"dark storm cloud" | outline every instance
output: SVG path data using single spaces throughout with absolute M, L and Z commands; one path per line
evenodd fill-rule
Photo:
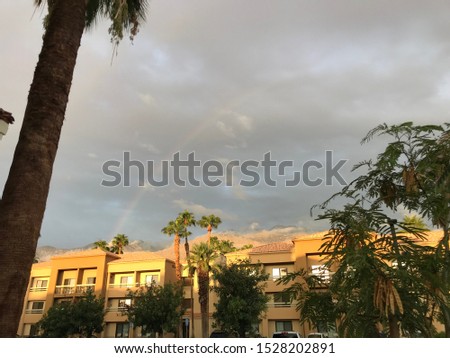
M 418 123 L 437 123 L 448 121 L 450 90 L 450 26 L 448 1 L 398 1 L 252 1 L 156 0 L 151 2 L 149 18 L 133 44 L 123 40 L 117 56 L 113 56 L 105 22 L 84 36 L 80 51 L 42 232 L 41 243 L 69 247 L 103 239 L 107 240 L 118 231 L 127 233 L 131 238 L 162 242 L 161 228 L 185 207 L 200 215 L 209 212 L 222 215 L 224 229 L 268 228 L 278 225 L 296 225 L 311 231 L 324 228 L 326 223 L 318 223 L 309 216 L 309 207 L 326 199 L 341 187 L 335 182 L 333 186 L 309 188 L 304 185 L 294 188 L 260 186 L 247 188 L 236 185 L 229 187 L 105 188 L 100 186 L 102 164 L 109 160 L 121 160 L 124 151 L 129 151 L 135 160 L 170 160 L 177 151 L 184 157 L 194 150 L 200 160 L 261 160 L 269 150 L 275 160 L 292 160 L 300 165 L 310 159 L 323 161 L 326 150 L 332 150 L 336 160 L 349 159 L 341 175 L 351 180 L 351 165 L 375 155 L 384 144 L 380 141 L 361 147 L 360 140 L 372 128 L 382 122 L 395 123 L 412 120 Z M 0 179 L 6 178 L 41 40 L 41 13 L 34 14 L 29 2 L 0 4 L 1 79 L 0 105 L 16 115 L 17 122 L 0 144 Z

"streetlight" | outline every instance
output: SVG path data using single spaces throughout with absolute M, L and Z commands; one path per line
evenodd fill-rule
M 0 141 L 2 138 L 7 132 L 9 125 L 10 124 L 14 123 L 14 119 L 11 113 L 3 110 L 4 109 L 0 108 Z

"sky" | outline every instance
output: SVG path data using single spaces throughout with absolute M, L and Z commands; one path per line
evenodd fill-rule
M 387 142 L 380 137 L 367 144 L 359 143 L 369 130 L 382 123 L 397 124 L 407 121 L 422 124 L 450 122 L 450 4 L 446 1 L 398 0 L 394 1 L 322 0 L 274 1 L 252 0 L 152 0 L 147 19 L 132 44 L 126 37 L 121 43 L 115 56 L 109 37 L 107 21 L 102 21 L 83 35 L 56 160 L 39 244 L 67 248 L 80 247 L 98 240 L 110 241 L 115 234 L 124 233 L 132 240 L 142 240 L 165 246 L 172 243 L 160 230 L 181 211 L 190 210 L 197 218 L 214 213 L 223 219 L 219 230 L 247 233 L 287 226 L 305 232 L 325 230 L 329 225 L 310 213 L 311 206 L 324 201 L 342 188 L 342 179 L 347 182 L 362 172 L 351 172 L 354 164 L 376 156 Z M 42 42 L 44 11 L 34 9 L 32 0 L 0 2 L 0 107 L 14 114 L 16 121 L 0 142 L 0 190 L 4 186 L 17 142 L 30 85 Z M 234 161 L 255 165 L 246 172 L 242 166 L 224 173 L 222 183 L 213 187 L 200 180 L 200 185 L 177 185 L 171 166 L 168 185 L 162 186 L 148 184 L 148 170 L 144 170 L 144 181 L 135 165 L 125 176 L 126 158 L 145 164 L 153 163 L 155 180 L 162 176 L 163 161 L 186 160 L 191 153 L 200 163 L 194 172 L 197 179 L 204 178 L 206 162 L 210 171 L 216 169 L 218 162 L 224 168 Z M 295 177 L 293 171 L 302 172 L 299 184 L 286 187 L 286 181 Z M 277 164 L 268 170 L 262 163 L 267 154 Z M 337 166 L 339 176 L 326 178 L 327 170 Z M 182 167 L 179 176 L 187 182 L 188 174 Z M 119 185 L 110 185 L 119 174 L 121 179 Z M 194 236 L 204 233 L 200 228 L 193 228 Z M 253 182 L 251 186 L 242 185 L 242 181 Z M 264 172 L 272 181 L 264 182 Z

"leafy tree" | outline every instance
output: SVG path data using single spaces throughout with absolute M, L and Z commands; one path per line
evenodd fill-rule
M 320 250 L 325 258 L 323 262 L 328 269 L 336 269 L 327 286 L 335 304 L 333 314 L 338 318 L 340 335 L 350 337 L 373 337 L 379 335 L 379 326 L 385 326 L 390 337 L 414 334 L 419 331 L 426 336 L 433 336 L 433 327 L 428 323 L 435 315 L 434 306 L 440 299 L 440 287 L 435 285 L 431 287 L 430 282 L 426 280 L 428 273 L 423 271 L 427 248 L 415 243 L 424 239 L 422 232 L 406 223 L 390 219 L 376 204 L 366 208 L 357 200 L 355 203 L 346 205 L 343 210 L 328 209 L 318 218 L 329 220 L 331 227 Z
M 222 220 L 221 222 L 221 218 L 212 214 L 208 216 L 202 216 L 202 217 L 197 223 L 200 227 L 205 228 L 207 229 L 208 235 L 208 245 L 210 245 L 212 229 L 217 229 L 219 224 L 221 224 Z
M 70 90 L 79 47 L 84 30 L 91 27 L 99 17 L 105 17 L 111 20 L 111 26 L 109 30 L 113 43 L 117 44 L 127 31 L 133 39 L 142 23 L 145 19 L 147 0 L 112 0 L 106 1 L 90 0 L 48 1 L 49 10 L 42 47 L 29 92 L 20 134 L 7 180 L 5 184 L 0 205 L 0 270 L 2 274 L 0 278 L 0 337 L 14 337 L 17 331 L 24 299 L 44 215 L 52 173 Z M 34 0 L 35 5 L 42 5 L 44 0 Z M 12 307 L 9 302 L 17 302 Z
M 205 338 L 209 337 L 209 309 L 210 273 L 213 261 L 218 257 L 217 253 L 206 243 L 195 244 L 191 252 L 190 263 L 190 272 L 196 271 L 197 273 L 199 301 L 200 305 L 202 326 L 202 337 Z
M 228 332 L 235 332 L 241 337 L 245 337 L 248 332 L 253 332 L 253 326 L 261 321 L 261 315 L 267 308 L 268 297 L 264 293 L 265 282 L 270 275 L 264 273 L 259 265 L 252 264 L 247 260 L 242 260 L 221 267 L 212 274 L 218 284 L 212 290 L 217 293 L 218 298 L 218 302 L 214 304 L 216 309 L 213 315 L 215 321 L 214 326 Z
M 132 304 L 128 309 L 126 313 L 128 317 L 128 321 L 133 323 L 136 327 L 141 327 L 143 336 L 149 334 L 155 336 L 156 332 L 161 338 L 164 332 L 176 333 L 180 320 L 183 314 L 182 306 L 183 300 L 183 291 L 182 287 L 179 283 L 175 284 L 168 283 L 163 286 L 158 285 L 154 283 L 141 287 L 135 292 L 129 290 L 127 297 L 132 298 Z
M 168 236 L 174 236 L 174 244 L 175 264 L 175 268 L 177 280 L 181 281 L 182 275 L 181 265 L 180 258 L 180 237 L 183 233 L 184 228 L 179 221 L 175 220 L 175 221 L 171 220 L 161 231 Z
M 64 302 L 52 306 L 38 323 L 40 329 L 43 337 L 59 338 L 74 337 L 82 337 L 87 338 L 92 337 L 97 333 L 101 333 L 103 330 L 104 314 L 105 316 L 104 305 L 104 299 L 96 297 L 92 290 L 88 290 L 86 296 L 74 302 Z
M 327 289 L 327 283 L 320 277 L 310 274 L 305 268 L 295 272 L 291 272 L 277 280 L 275 284 L 287 286 L 281 294 L 288 294 L 291 301 L 296 301 L 296 308 L 300 315 L 300 324 L 308 323 L 320 332 L 325 332 L 334 331 L 336 327 L 337 314 L 335 308 L 331 291 Z
M 450 124 L 415 126 L 412 122 L 389 126 L 383 123 L 370 131 L 361 143 L 365 143 L 377 136 L 389 136 L 389 141 L 384 151 L 377 156 L 376 160 L 366 160 L 355 166 L 354 170 L 365 168 L 368 172 L 359 176 L 341 191 L 337 193 L 319 207 L 325 208 L 333 198 L 340 196 L 369 203 L 372 207 L 395 213 L 400 206 L 414 212 L 418 213 L 443 231 L 443 236 L 437 248 L 430 248 L 425 255 L 415 250 L 405 253 L 405 257 L 410 258 L 408 264 L 414 262 L 421 271 L 417 271 L 414 278 L 424 280 L 423 286 L 427 286 L 435 292 L 425 294 L 426 300 L 432 297 L 433 301 L 429 307 L 438 305 L 441 318 L 445 326 L 447 336 L 450 337 L 450 309 L 449 305 L 450 279 L 450 254 L 449 243 L 450 209 L 450 138 L 449 134 Z M 425 270 L 431 266 L 427 263 L 432 253 L 437 263 L 432 269 L 437 269 L 434 274 L 434 279 Z M 407 220 L 399 230 L 399 233 L 414 229 L 415 224 Z M 404 275 L 409 272 L 401 266 L 399 261 L 397 275 Z M 390 228 L 392 238 L 395 238 L 392 222 Z M 427 318 L 432 319 L 433 314 Z
M 438 274 L 444 286 L 442 290 L 445 299 L 438 302 L 447 337 L 450 337 L 450 247 L 449 243 L 450 229 L 450 124 L 436 125 L 415 126 L 410 121 L 400 125 L 388 126 L 384 124 L 377 127 L 368 133 L 364 141 L 370 141 L 374 135 L 389 136 L 392 141 L 379 156 L 378 161 L 368 167 L 370 175 L 379 170 L 379 163 L 386 162 L 391 167 L 392 175 L 385 181 L 393 190 L 391 194 L 391 208 L 395 210 L 398 205 L 403 205 L 408 209 L 417 211 L 443 231 L 443 236 L 435 252 L 435 259 L 442 262 L 441 270 Z M 360 182 L 370 184 L 370 180 L 366 178 Z M 355 186 L 360 184 L 355 182 Z

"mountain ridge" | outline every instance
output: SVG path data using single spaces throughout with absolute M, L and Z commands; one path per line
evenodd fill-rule
M 232 241 L 237 248 L 247 245 L 253 245 L 253 247 L 264 245 L 268 243 L 293 240 L 296 237 L 309 234 L 302 229 L 294 227 L 279 226 L 270 229 L 266 229 L 241 233 L 234 231 L 221 231 L 213 232 L 211 236 L 217 236 L 219 239 Z M 153 252 L 170 259 L 174 259 L 173 242 L 173 238 L 167 241 L 168 246 L 164 247 L 160 244 L 151 241 L 137 240 L 133 240 L 124 248 L 124 252 L 148 251 Z M 38 247 L 36 251 L 36 257 L 39 262 L 50 261 L 52 256 L 57 256 L 72 252 L 83 251 L 94 247 L 94 241 L 92 243 L 79 247 L 63 249 L 48 245 Z M 198 243 L 207 241 L 208 235 L 204 234 L 188 240 L 191 249 L 194 245 Z M 180 253 L 181 259 L 185 260 L 184 238 L 181 238 Z

